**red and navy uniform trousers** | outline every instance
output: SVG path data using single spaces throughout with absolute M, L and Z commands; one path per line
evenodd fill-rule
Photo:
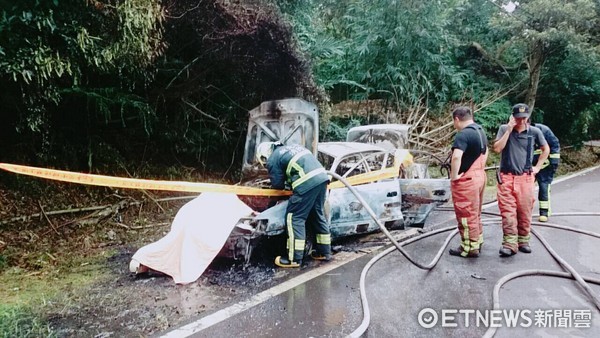
M 467 171 L 458 179 L 451 182 L 451 189 L 454 208 L 456 217 L 458 224 L 458 229 L 461 236 L 461 256 L 467 256 L 469 252 L 476 249 L 479 250 L 483 242 L 483 229 L 481 219 L 481 213 L 484 189 L 486 181 L 485 164 L 485 155 L 480 155 Z
M 542 168 L 535 177 L 535 179 L 538 183 L 538 192 L 539 212 L 540 216 L 551 216 L 551 185 L 560 160 L 560 153 L 551 153 L 546 161 L 542 164 Z M 536 150 L 534 153 L 534 157 L 533 164 L 535 165 L 540 154 L 542 150 Z
M 509 173 L 500 173 L 502 184 L 497 184 L 497 190 L 498 204 L 502 218 L 503 237 L 502 246 L 509 249 L 513 252 L 517 252 L 519 246 L 525 245 L 529 245 L 532 212 L 535 200 L 534 187 L 535 178 L 533 173 L 528 171 L 520 175 Z
M 288 237 L 287 247 L 288 251 L 288 260 L 295 262 L 302 262 L 305 248 L 306 234 L 306 222 L 313 225 L 316 239 L 315 248 L 318 253 L 323 254 L 331 254 L 331 238 L 328 223 L 323 208 L 326 197 L 328 182 L 324 182 L 301 194 L 294 191 L 293 195 L 289 198 L 286 213 L 286 222 Z

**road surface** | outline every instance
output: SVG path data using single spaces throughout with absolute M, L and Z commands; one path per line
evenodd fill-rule
M 498 257 L 502 234 L 498 219 L 493 216 L 483 216 L 492 222 L 484 227 L 484 245 L 480 258 L 466 259 L 447 255 L 447 248 L 438 264 L 430 271 L 421 270 L 412 264 L 396 250 L 373 265 L 366 278 L 366 291 L 370 312 L 370 325 L 362 337 L 427 337 L 438 336 L 461 337 L 482 337 L 491 325 L 497 327 L 496 337 L 528 336 L 541 337 L 566 336 L 583 337 L 600 336 L 600 312 L 583 290 L 573 280 L 542 276 L 532 276 L 515 279 L 504 285 L 500 292 L 500 308 L 506 310 L 507 315 L 493 312 L 492 291 L 499 279 L 513 272 L 528 269 L 564 271 L 534 235 L 531 242 L 532 254 L 521 253 L 507 258 Z M 338 253 L 334 262 L 321 264 L 304 272 L 280 285 L 256 295 L 246 301 L 221 309 L 161 335 L 168 337 L 344 337 L 354 331 L 364 319 L 359 290 L 359 281 L 362 269 L 377 252 L 368 254 L 350 253 Z M 554 250 L 584 277 L 600 278 L 600 239 L 589 236 L 557 229 L 535 226 L 536 230 L 548 241 Z M 600 168 L 596 167 L 574 177 L 560 179 L 552 187 L 552 208 L 554 213 L 600 212 Z M 450 232 L 446 232 L 416 242 L 405 247 L 409 254 L 425 265 L 431 261 Z M 550 222 L 599 233 L 598 216 L 552 216 Z M 453 225 L 453 214 L 449 212 L 436 212 L 428 221 L 425 230 Z M 596 296 L 600 298 L 600 285 L 589 284 Z M 456 236 L 449 247 L 458 246 L 459 240 Z M 497 206 L 491 205 L 486 211 L 497 212 Z M 511 322 L 510 315 L 517 316 Z

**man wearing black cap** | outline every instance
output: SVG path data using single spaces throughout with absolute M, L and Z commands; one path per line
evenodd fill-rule
M 549 154 L 549 147 L 541 131 L 537 128 L 528 125 L 526 120 L 530 117 L 529 107 L 525 104 L 520 103 L 513 106 L 512 114 L 508 123 L 500 126 L 493 146 L 494 152 L 501 153 L 500 172 L 500 177 L 497 187 L 497 196 L 499 209 L 502 216 L 503 238 L 502 247 L 499 252 L 500 256 L 505 257 L 512 256 L 519 251 L 530 254 L 531 250 L 529 245 L 532 210 L 535 200 L 534 189 L 535 175 L 541 170 L 542 164 L 547 158 Z M 536 165 L 532 165 L 534 146 L 537 142 L 542 152 Z

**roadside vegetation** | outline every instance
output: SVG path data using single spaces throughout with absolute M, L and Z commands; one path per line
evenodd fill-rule
M 79 258 L 79 266 L 72 266 L 73 262 L 64 260 L 53 266 L 53 269 L 43 268 L 34 272 L 15 267 L 3 272 L 0 281 L 5 289 L 0 294 L 3 300 L 0 306 L 0 336 L 5 337 L 51 337 L 55 336 L 48 313 L 55 312 L 57 306 L 69 307 L 75 306 L 79 293 L 85 292 L 86 287 L 93 283 L 100 283 L 107 277 L 106 270 L 103 266 L 106 258 L 101 255 L 97 257 L 91 257 Z M 63 247 L 67 251 L 73 247 Z
M 524 102 L 534 108 L 533 120 L 550 126 L 563 144 L 561 175 L 598 164 L 599 149 L 583 146 L 584 141 L 600 139 L 600 3 L 592 0 L 526 0 L 517 2 L 480 0 L 399 1 L 271 0 L 249 1 L 143 0 L 92 0 L 16 1 L 0 0 L 0 104 L 3 118 L 0 128 L 0 162 L 5 162 L 124 177 L 206 182 L 238 183 L 246 131 L 247 111 L 267 100 L 299 97 L 319 105 L 322 141 L 343 140 L 349 127 L 370 123 L 411 123 L 411 147 L 445 159 L 454 133 L 449 113 L 455 105 L 469 105 L 491 141 L 515 102 Z M 139 247 L 164 236 L 177 209 L 189 199 L 185 194 L 132 191 L 58 183 L 0 172 L 0 337 L 35 337 L 56 335 L 53 326 L 58 317 L 77 312 L 80 300 L 90 297 L 88 288 L 114 278 L 114 271 Z M 494 165 L 498 158 L 492 156 L 487 165 Z

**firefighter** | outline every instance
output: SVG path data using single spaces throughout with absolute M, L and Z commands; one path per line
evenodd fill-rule
M 541 130 L 527 124 L 527 120 L 530 116 L 529 107 L 525 104 L 520 103 L 512 107 L 512 114 L 508 123 L 500 126 L 493 147 L 494 151 L 501 154 L 499 178 L 497 188 L 497 196 L 498 204 L 502 218 L 503 237 L 502 246 L 499 252 L 500 256 L 505 257 L 511 256 L 520 251 L 524 253 L 531 253 L 531 248 L 529 244 L 530 236 L 531 217 L 535 200 L 534 191 L 534 177 L 541 169 L 543 162 L 548 158 L 549 148 Z M 537 142 L 540 146 L 541 152 L 538 162 L 534 167 L 532 163 L 534 146 Z
M 487 139 L 481 126 L 474 122 L 471 109 L 467 107 L 458 107 L 452 113 L 454 127 L 458 132 L 452 146 L 451 169 L 451 186 L 452 198 L 459 231 L 461 238 L 460 248 L 448 250 L 450 255 L 465 257 L 479 257 L 480 248 L 483 243 L 483 229 L 481 221 L 481 213 L 483 194 L 486 180 L 485 165 L 487 158 Z
M 552 182 L 560 161 L 560 145 L 559 140 L 548 126 L 538 123 L 531 123 L 531 125 L 541 130 L 550 148 L 549 158 L 543 163 L 540 171 L 536 176 L 536 181 L 538 182 L 539 222 L 547 222 L 551 212 L 551 203 L 550 199 L 551 187 Z M 538 161 L 539 157 L 542 151 L 537 143 L 534 153 L 533 164 L 536 165 Z
M 329 178 L 324 168 L 310 151 L 299 145 L 284 145 L 278 142 L 264 142 L 258 145 L 256 156 L 258 162 L 267 167 L 272 187 L 276 189 L 284 189 L 287 183 L 293 192 L 288 201 L 285 220 L 288 237 L 287 244 L 287 255 L 275 257 L 275 264 L 280 267 L 289 268 L 296 268 L 301 266 L 304 254 L 306 237 L 306 222 L 308 218 L 314 221 L 314 230 L 316 237 L 316 249 L 311 253 L 312 259 L 328 261 L 332 260 L 331 249 L 331 238 L 329 226 L 324 214 L 324 206 Z

